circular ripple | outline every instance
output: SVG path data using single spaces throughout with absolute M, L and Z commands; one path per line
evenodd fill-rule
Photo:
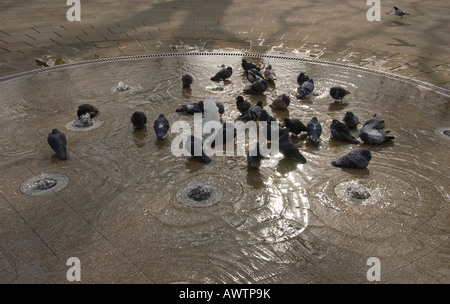
M 202 181 L 199 183 L 191 184 L 179 190 L 176 195 L 177 200 L 181 203 L 188 206 L 195 207 L 206 207 L 214 205 L 218 203 L 221 199 L 223 195 L 222 191 L 218 188 L 206 181 Z
M 450 127 L 438 127 L 440 128 L 436 128 L 433 130 L 435 135 L 441 138 L 448 139 L 450 139 Z
M 365 206 L 377 204 L 382 198 L 382 192 L 377 188 L 373 188 L 367 185 L 365 185 L 365 181 L 353 180 L 345 181 L 338 184 L 334 187 L 334 191 L 337 197 L 343 200 L 348 203 L 351 203 Z
M 73 120 L 75 121 L 70 122 L 65 125 L 66 129 L 71 130 L 69 131 L 83 132 L 92 130 L 97 128 L 101 126 L 102 125 L 102 121 L 97 119 L 93 119 L 92 121 L 92 125 L 88 127 L 78 127 L 77 128 L 76 123 L 78 120 Z
M 65 188 L 69 184 L 69 179 L 66 175 L 58 173 L 42 173 L 42 174 L 32 177 L 22 183 L 20 187 L 21 192 L 28 195 L 33 196 L 39 196 L 50 195 L 55 193 Z

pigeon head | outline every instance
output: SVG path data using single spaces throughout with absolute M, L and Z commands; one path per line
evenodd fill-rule
M 370 161 L 372 157 L 371 154 L 370 150 L 366 149 L 361 149 L 361 155 L 368 161 Z
M 232 67 L 227 67 L 226 69 L 231 72 L 232 72 Z
M 350 111 L 347 111 L 345 114 L 346 117 L 354 117 L 354 113 Z
M 258 101 L 256 105 L 256 106 L 263 107 L 263 101 Z
M 236 100 L 238 101 L 236 102 L 243 102 L 244 100 L 243 96 L 238 96 Z

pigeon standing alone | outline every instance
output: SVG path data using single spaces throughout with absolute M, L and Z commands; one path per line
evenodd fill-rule
M 343 123 L 335 119 L 333 119 L 331 124 L 330 127 L 331 134 L 334 139 L 338 141 L 346 141 L 350 142 L 354 144 L 359 144 L 359 142 L 350 132 L 349 128 Z
M 402 19 L 404 15 L 410 15 L 410 14 L 405 12 L 405 11 L 402 10 L 397 7 L 393 7 L 394 9 L 394 11 L 390 13 L 401 17 L 401 19 Z
M 314 89 L 314 82 L 312 78 L 310 78 L 302 84 L 299 94 L 297 95 L 297 99 L 301 99 L 304 97 L 308 96 Z
M 224 80 L 230 77 L 231 77 L 233 70 L 232 72 L 232 67 L 227 67 L 222 69 L 215 74 L 215 76 L 211 77 L 211 80 L 216 81 Z
M 192 76 L 188 74 L 185 74 L 183 75 L 181 80 L 182 80 L 183 87 L 190 87 L 190 86 L 193 82 L 193 78 Z
M 286 110 L 290 103 L 290 97 L 287 95 L 283 93 L 283 94 L 275 98 L 271 104 L 269 106 L 274 109 L 285 110 Z
M 318 121 L 317 117 L 313 117 L 309 123 L 308 121 L 307 128 L 307 136 L 310 141 L 314 144 L 316 145 L 320 142 L 319 141 L 322 131 L 322 127 L 320 123 Z
M 158 118 L 154 122 L 154 129 L 156 136 L 158 140 L 163 140 L 166 136 L 169 130 L 170 126 L 170 125 L 169 121 L 165 118 L 164 114 L 160 114 Z
M 50 134 L 49 134 L 47 139 L 48 143 L 52 149 L 61 160 L 66 160 L 67 158 L 67 141 L 64 133 L 60 132 L 58 129 L 54 128 Z
M 146 125 L 147 121 L 147 117 L 145 113 L 140 111 L 137 111 L 133 113 L 131 117 L 131 121 L 135 129 L 141 129 Z
M 329 92 L 330 96 L 336 101 L 341 101 L 341 103 L 343 99 L 346 95 L 351 94 L 349 91 L 341 87 L 337 87 L 339 86 L 335 87 L 331 87 Z
M 360 148 L 352 151 L 342 157 L 338 160 L 332 162 L 332 165 L 336 167 L 340 167 L 353 168 L 362 169 L 367 168 L 368 165 L 372 157 L 371 154 L 370 150 L 364 148 Z

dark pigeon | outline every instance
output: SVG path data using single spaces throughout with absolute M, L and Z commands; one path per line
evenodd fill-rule
M 238 120 L 246 121 L 250 121 L 250 120 L 254 121 L 258 121 L 261 114 L 261 112 L 263 109 L 263 101 L 258 101 L 256 105 L 250 107 L 245 113 L 238 117 Z
M 231 77 L 232 73 L 232 67 L 229 67 L 225 68 L 216 73 L 216 75 L 211 78 L 211 80 L 216 81 L 224 80 L 230 77 Z
M 131 117 L 131 121 L 133 125 L 136 129 L 141 129 L 146 125 L 147 121 L 147 117 L 145 113 L 143 112 L 137 111 L 133 113 Z
M 308 76 L 303 72 L 301 72 L 297 78 L 297 84 L 300 86 L 302 86 L 304 82 L 309 80 L 309 76 Z
M 276 97 L 269 106 L 274 109 L 285 110 L 287 109 L 291 101 L 289 96 L 283 93 L 282 95 Z
M 243 114 L 248 110 L 249 110 L 252 105 L 251 104 L 251 103 L 245 100 L 244 100 L 243 96 L 238 96 L 236 99 L 236 104 L 238 111 L 242 114 Z
M 78 107 L 77 114 L 78 118 L 81 118 L 81 116 L 87 113 L 89 113 L 92 119 L 93 118 L 99 113 L 99 111 L 95 106 L 88 104 L 82 104 Z
M 405 11 L 402 10 L 397 7 L 393 7 L 394 9 L 394 11 L 390 14 L 393 14 L 401 17 L 402 19 L 404 15 L 410 15 L 410 14 L 405 12 Z
M 267 89 L 267 82 L 264 80 L 259 80 L 247 86 L 243 91 L 248 94 L 263 94 Z
M 314 144 L 318 144 L 322 131 L 322 127 L 321 125 L 318 121 L 317 117 L 313 117 L 309 123 L 307 125 L 307 136 L 310 141 Z
M 181 80 L 182 80 L 183 87 L 190 87 L 190 86 L 193 82 L 193 78 L 192 76 L 188 74 L 185 74 L 183 75 Z
M 222 147 L 225 148 L 228 141 L 234 140 L 234 139 L 236 135 L 236 130 L 234 124 L 229 122 L 225 122 L 222 126 L 221 130 L 219 130 L 214 139 L 211 143 L 211 147 L 215 147 L 221 143 L 219 141 L 221 138 L 222 142 Z
M 207 156 L 203 148 L 202 141 L 192 135 L 191 134 L 185 144 L 185 148 L 190 154 L 195 159 L 202 162 L 206 163 L 210 163 L 211 159 Z M 199 150 L 199 155 L 195 155 L 197 150 L 198 152 Z
M 156 136 L 158 140 L 163 140 L 166 136 L 169 130 L 170 126 L 170 124 L 163 114 L 160 114 L 158 118 L 154 122 L 154 129 Z
M 343 119 L 343 121 L 348 128 L 352 129 L 356 128 L 359 123 L 359 117 L 352 112 L 351 111 L 347 111 L 344 116 Z
M 242 59 L 241 65 L 242 67 L 245 71 L 252 70 L 260 71 L 261 69 L 254 64 L 244 59 Z
M 301 154 L 296 144 L 289 139 L 289 129 L 285 128 L 287 129 L 280 129 L 279 145 L 279 149 L 282 154 L 283 154 L 285 158 L 288 158 L 293 159 L 301 163 L 306 163 L 306 159 Z
M 49 134 L 47 139 L 48 143 L 53 150 L 56 154 L 61 160 L 66 160 L 67 158 L 67 141 L 65 136 L 63 133 L 56 129 L 52 129 L 52 132 Z
M 261 154 L 259 143 L 258 141 L 254 149 L 248 153 L 247 158 L 248 167 L 254 169 L 259 169 L 262 163 L 262 161 L 265 157 L 265 156 Z
M 219 114 L 223 114 L 225 110 L 224 104 L 220 102 L 217 101 L 215 102 L 219 112 Z
M 273 121 L 277 122 L 276 118 L 268 114 L 266 110 L 262 109 L 258 121 L 259 119 L 259 124 L 261 125 L 263 134 L 269 142 L 270 140 L 271 142 L 272 128 L 272 123 Z M 279 126 L 279 123 L 276 124 Z
M 314 82 L 312 78 L 310 78 L 310 79 L 304 82 L 301 87 L 300 90 L 299 94 L 297 95 L 297 99 L 301 99 L 307 96 L 314 91 Z
M 197 103 L 180 106 L 180 107 L 176 109 L 176 112 L 180 112 L 190 114 L 198 113 L 202 113 L 204 112 L 204 108 L 203 101 L 201 101 Z
M 359 144 L 359 141 L 350 133 L 350 129 L 343 123 L 335 119 L 333 119 L 330 128 L 331 134 L 334 139 L 338 141 L 346 141 L 350 142 L 354 144 Z
M 285 118 L 283 120 L 285 128 L 289 128 L 290 132 L 294 133 L 296 135 L 300 134 L 302 132 L 307 132 L 307 126 L 305 126 L 299 119 L 295 119 Z
M 371 159 L 371 154 L 370 150 L 363 148 L 359 149 L 357 149 L 352 151 L 338 160 L 332 162 L 332 166 L 338 167 L 355 168 L 362 169 L 367 168 Z
M 352 93 L 349 92 L 349 91 L 341 87 L 331 87 L 329 91 L 330 96 L 336 101 L 342 101 L 345 96 Z

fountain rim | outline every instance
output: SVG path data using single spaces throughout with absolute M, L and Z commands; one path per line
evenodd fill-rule
M 450 90 L 427 82 L 401 75 L 369 68 L 361 66 L 326 60 L 319 59 L 296 57 L 292 56 L 269 54 L 262 54 L 239 52 L 198 52 L 192 52 L 168 53 L 161 53 L 123 56 L 102 58 L 63 64 L 50 67 L 45 67 L 6 76 L 0 78 L 0 84 L 9 81 L 33 75 L 69 68 L 94 64 L 135 60 L 160 58 L 167 57 L 203 56 L 219 56 L 248 57 L 268 59 L 273 59 L 297 61 L 299 62 L 329 66 L 335 66 L 363 72 L 373 73 L 426 88 L 447 97 L 450 97 Z

